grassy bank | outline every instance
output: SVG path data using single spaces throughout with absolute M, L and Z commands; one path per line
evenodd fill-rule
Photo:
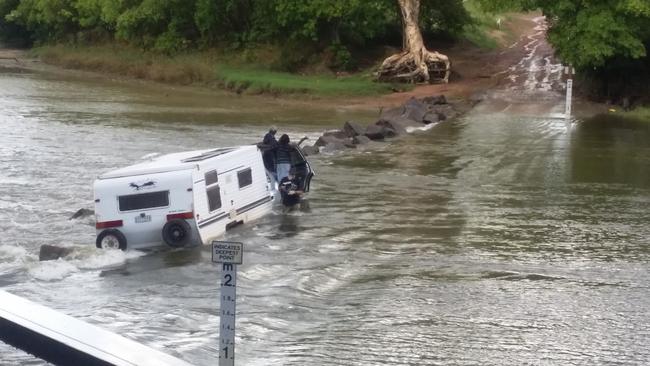
M 623 113 L 625 114 L 623 115 L 630 117 L 641 120 L 645 121 L 650 122 L 650 107 L 638 107 L 631 111 Z
M 199 85 L 222 89 L 226 89 L 245 94 L 306 94 L 316 96 L 369 96 L 389 93 L 395 89 L 395 85 L 373 82 L 370 72 L 364 72 L 349 76 L 338 77 L 332 74 L 302 75 L 271 71 L 266 67 L 241 59 L 249 56 L 245 54 L 229 55 L 229 59 L 215 52 L 195 52 L 172 56 L 143 51 L 131 47 L 115 44 L 98 46 L 66 46 L 62 45 L 44 46 L 33 49 L 32 53 L 46 63 L 66 68 L 100 72 L 132 78 L 182 85 Z M 401 90 L 406 87 L 400 84 Z M 247 66 L 239 66 L 235 64 L 243 64 Z

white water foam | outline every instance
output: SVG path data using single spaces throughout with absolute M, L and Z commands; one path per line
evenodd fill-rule
M 76 259 L 73 261 L 80 269 L 89 270 L 96 270 L 113 268 L 118 267 L 126 263 L 128 260 L 137 258 L 146 255 L 144 252 L 130 251 L 125 252 L 120 250 L 98 250 L 94 248 L 91 248 L 93 253 L 89 256 L 82 256 L 82 258 Z
M 407 134 L 408 133 L 413 133 L 419 131 L 427 131 L 435 127 L 439 123 L 431 123 L 420 127 L 406 127 Z
M 0 274 L 13 272 L 18 270 L 24 266 L 26 262 L 31 261 L 37 260 L 29 254 L 26 249 L 20 246 L 14 245 L 0 245 Z
M 152 160 L 156 157 L 162 154 L 156 152 L 154 153 L 150 153 L 145 155 L 140 158 L 140 160 Z
M 63 259 L 59 259 L 55 261 L 46 261 L 34 263 L 28 270 L 30 276 L 37 280 L 44 281 L 55 281 L 64 279 L 70 275 L 79 271 L 79 268 L 73 264 Z
M 27 273 L 33 278 L 40 281 L 59 281 L 81 271 L 89 271 L 102 270 L 114 268 L 124 265 L 128 261 L 146 255 L 147 253 L 136 251 L 130 251 L 124 252 L 120 250 L 100 250 L 89 246 L 87 247 L 73 247 L 73 251 L 69 256 L 55 260 L 47 261 L 39 261 L 34 257 L 31 262 L 23 260 L 16 265 L 27 269 Z M 16 257 L 30 258 L 29 254 L 22 248 L 12 249 Z M 2 258 L 2 252 L 0 252 L 0 261 Z M 2 269 L 0 266 L 0 273 Z
M 0 261 L 13 261 L 27 257 L 27 252 L 25 248 L 19 246 L 9 245 L 0 245 Z

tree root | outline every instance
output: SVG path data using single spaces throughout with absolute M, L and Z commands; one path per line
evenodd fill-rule
M 411 52 L 404 52 L 393 55 L 384 60 L 377 73 L 377 80 L 385 82 L 399 82 L 420 83 L 424 82 L 433 83 L 448 83 L 450 72 L 450 62 L 447 56 L 439 53 L 421 49 L 421 58 Z M 423 62 L 418 62 L 419 58 Z

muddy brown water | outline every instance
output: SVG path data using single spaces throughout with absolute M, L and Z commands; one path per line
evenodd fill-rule
M 564 107 L 560 98 L 550 95 L 542 112 L 533 93 L 523 104 L 520 91 L 500 91 L 464 117 L 388 143 L 378 143 L 359 150 L 311 158 L 317 175 L 312 184 L 308 209 L 286 213 L 279 209 L 253 224 L 237 228 L 225 237 L 246 244 L 245 263 L 239 268 L 236 360 L 242 365 L 312 365 L 643 364 L 650 360 L 650 273 L 650 214 L 650 127 L 646 124 L 610 119 L 565 121 L 548 117 Z M 198 365 L 216 365 L 218 354 L 218 272 L 207 249 L 147 253 L 96 251 L 92 218 L 67 220 L 78 208 L 92 206 L 92 180 L 101 172 L 136 162 L 146 156 L 181 150 L 257 142 L 271 122 L 295 138 L 305 135 L 314 138 L 324 129 L 339 125 L 347 119 L 372 121 L 374 113 L 283 105 L 276 100 L 180 93 L 171 89 L 0 68 L 0 274 L 0 288 L 115 332 Z M 38 249 L 43 243 L 76 247 L 74 256 L 53 262 L 38 262 Z M 1 365 L 39 365 L 43 362 L 0 342 Z

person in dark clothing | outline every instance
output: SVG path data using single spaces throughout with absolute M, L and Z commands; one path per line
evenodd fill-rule
M 263 144 L 271 147 L 275 147 L 278 143 L 275 137 L 275 135 L 277 132 L 277 128 L 273 125 L 269 130 L 269 131 L 264 137 L 262 142 Z
M 289 174 L 281 180 L 279 184 L 279 188 L 282 199 L 282 204 L 287 207 L 293 206 L 299 203 L 304 192 L 299 189 L 300 183 L 293 170 Z
M 276 169 L 277 179 L 279 183 L 282 179 L 288 176 L 291 166 L 291 150 L 289 135 L 283 134 L 280 138 L 278 144 L 275 149 Z

